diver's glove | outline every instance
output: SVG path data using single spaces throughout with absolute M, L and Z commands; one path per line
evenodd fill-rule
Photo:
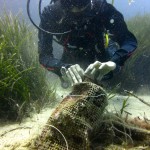
M 86 70 L 85 69 L 84 75 L 93 80 L 98 82 L 101 81 L 101 80 L 103 77 L 105 75 L 116 68 L 116 64 L 114 62 L 110 61 L 102 63 L 98 61 L 93 62 L 95 63 L 89 65 Z
M 68 69 L 64 67 L 61 68 L 61 75 L 62 73 L 61 81 L 62 83 L 61 84 L 63 88 L 69 88 L 67 87 L 72 86 L 77 83 L 81 83 L 83 79 L 84 73 L 83 69 L 77 64 L 70 66 Z

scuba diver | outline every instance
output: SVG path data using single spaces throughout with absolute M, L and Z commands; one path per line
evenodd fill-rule
M 95 81 L 97 84 L 101 82 L 112 78 L 114 74 L 120 71 L 120 69 L 131 55 L 137 47 L 137 41 L 134 35 L 128 29 L 123 16 L 114 6 L 106 2 L 106 0 L 53 0 L 52 3 L 45 7 L 41 15 L 41 21 L 39 27 L 41 29 L 38 34 L 39 42 L 38 40 L 39 54 L 39 61 L 47 70 L 51 71 L 59 76 L 62 82 L 62 86 L 66 88 L 70 85 L 72 85 L 83 81 L 85 76 Z M 53 39 L 63 46 L 63 53 L 61 59 L 56 59 L 53 54 L 54 49 L 53 44 Z

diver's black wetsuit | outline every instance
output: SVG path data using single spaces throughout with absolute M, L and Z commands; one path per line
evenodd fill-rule
M 70 14 L 72 13 L 67 13 L 62 10 L 59 0 L 55 4 L 47 6 L 42 13 L 40 27 L 48 31 L 56 33 L 60 33 L 70 31 L 69 33 L 60 35 L 55 35 L 59 43 L 64 46 L 64 50 L 63 55 L 61 60 L 54 58 L 53 53 L 52 40 L 53 42 L 53 35 L 40 31 L 39 32 L 39 59 L 41 64 L 49 70 L 55 73 L 61 77 L 60 70 L 61 66 L 69 66 L 77 63 L 85 69 L 89 64 L 93 63 L 97 60 L 101 62 L 109 61 L 110 60 L 115 62 L 118 66 L 122 66 L 126 60 L 132 53 L 136 49 L 137 45 L 137 41 L 133 34 L 128 30 L 122 14 L 115 9 L 112 5 L 105 2 L 98 1 L 95 5 L 94 9 L 90 10 L 90 9 L 79 16 Z M 114 43 L 109 42 L 109 47 L 106 49 L 104 46 L 104 41 L 103 34 L 107 29 L 111 35 L 111 39 L 117 43 L 119 47 L 118 50 L 114 47 Z

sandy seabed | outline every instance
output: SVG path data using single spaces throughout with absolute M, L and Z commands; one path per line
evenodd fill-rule
M 54 109 L 47 109 L 49 108 L 42 110 L 40 114 L 34 114 L 31 118 L 27 118 L 20 123 L 22 124 L 12 123 L 6 123 L 5 125 L 1 125 L 0 130 L 0 136 L 1 134 L 0 141 L 0 150 L 11 150 L 15 142 L 17 146 L 20 143 L 27 143 L 24 141 L 27 141 L 31 139 L 41 132 L 41 131 L 43 127 L 46 123 L 53 110 Z

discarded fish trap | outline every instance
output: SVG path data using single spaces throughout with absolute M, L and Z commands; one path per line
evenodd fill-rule
M 34 148 L 40 150 L 63 150 L 61 149 L 67 150 L 65 149 L 74 150 L 86 150 L 90 149 L 90 143 L 88 135 L 88 131 L 92 129 L 95 125 L 96 121 L 102 118 L 102 115 L 108 103 L 107 102 L 107 97 L 106 93 L 103 89 L 103 88 L 93 83 L 89 82 L 85 82 L 75 85 L 72 91 L 69 95 L 65 97 L 55 110 L 50 117 L 41 134 L 34 142 Z

